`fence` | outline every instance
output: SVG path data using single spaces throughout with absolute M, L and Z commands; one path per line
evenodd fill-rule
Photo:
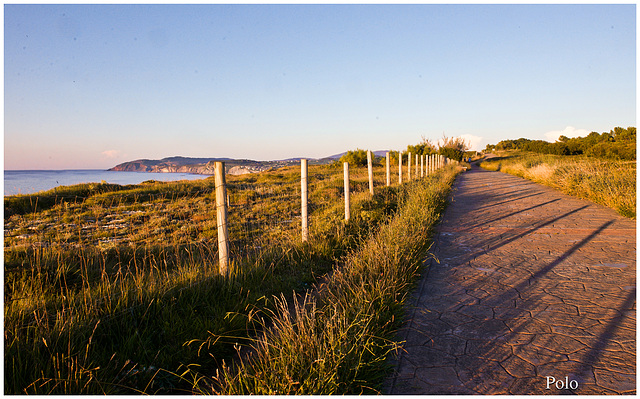
M 228 270 L 229 258 L 229 230 L 227 226 L 227 219 L 228 197 L 225 182 L 224 174 L 218 171 L 224 171 L 224 162 L 215 162 L 216 176 L 216 208 L 219 251 L 219 269 L 221 274 L 226 274 Z M 303 242 L 309 240 L 309 184 L 308 159 L 301 159 L 300 188 L 300 202 L 301 238 Z M 439 169 L 450 163 L 458 163 L 439 154 L 423 155 L 415 154 L 414 173 L 414 179 L 422 178 L 434 173 Z M 344 216 L 345 222 L 350 220 L 351 185 L 349 163 L 343 162 L 343 176 Z M 367 168 L 369 195 L 374 196 L 374 174 L 373 155 L 371 151 L 367 151 Z M 390 153 L 387 152 L 385 158 L 385 178 L 387 187 L 391 185 Z M 411 181 L 412 157 L 412 153 L 407 153 L 407 181 Z M 398 183 L 403 184 L 402 154 L 399 156 Z
M 223 163 L 216 165 L 214 177 L 185 184 L 163 183 L 144 185 L 139 189 L 109 192 L 80 200 L 58 198 L 59 205 L 45 213 L 32 213 L 5 221 L 5 248 L 30 248 L 71 250 L 92 249 L 144 248 L 153 251 L 157 248 L 186 249 L 190 256 L 196 252 L 210 264 L 218 260 L 220 273 L 228 274 L 230 259 L 249 258 L 260 254 L 262 249 L 285 238 L 289 243 L 298 240 L 307 241 L 318 226 L 331 226 L 341 219 L 348 221 L 353 217 L 353 208 L 365 195 L 373 195 L 376 188 L 396 184 L 395 169 L 389 152 L 383 159 L 376 158 L 369 152 L 366 168 L 343 164 L 343 174 L 331 166 L 317 167 L 302 159 L 299 176 L 292 168 L 236 177 L 225 175 Z M 398 184 L 428 176 L 444 165 L 445 159 L 438 155 L 403 154 L 398 160 L 397 180 Z M 314 231 L 310 231 L 310 224 L 316 226 Z
M 266 246 L 273 245 L 284 237 L 290 242 L 309 240 L 315 230 L 326 231 L 326 226 L 335 226 L 344 213 L 344 220 L 349 221 L 358 201 L 373 195 L 377 187 L 392 185 L 391 155 L 387 153 L 383 164 L 375 164 L 376 159 L 369 152 L 366 169 L 343 163 L 343 174 L 328 166 L 309 169 L 308 160 L 301 160 L 300 174 L 275 170 L 264 174 L 235 177 L 225 175 L 224 163 L 216 163 L 213 178 L 182 185 L 169 183 L 149 186 L 143 191 L 109 193 L 56 207 L 52 218 L 57 219 L 55 225 L 39 214 L 25 215 L 22 220 L 32 225 L 13 230 L 11 221 L 5 221 L 5 242 L 22 240 L 18 235 L 32 234 L 37 241 L 33 246 L 32 274 L 40 271 L 45 262 L 52 262 L 52 269 L 66 262 L 77 262 L 83 265 L 80 271 L 88 276 L 92 268 L 87 265 L 96 264 L 95 270 L 107 270 L 114 265 L 100 252 L 104 249 L 114 252 L 123 274 L 118 273 L 112 288 L 99 295 L 90 290 L 86 291 L 87 299 L 96 303 L 112 301 L 123 293 L 117 293 L 117 279 L 139 279 L 138 265 L 149 264 L 151 272 L 150 281 L 170 264 L 186 260 L 195 270 L 204 264 L 209 265 L 206 270 L 215 272 L 217 257 L 219 274 L 228 276 L 232 259 L 261 257 Z M 414 179 L 432 174 L 448 161 L 442 156 L 427 155 L 417 168 L 418 161 L 398 170 L 398 181 L 402 183 L 403 172 Z M 14 301 L 20 306 L 23 298 L 5 294 L 5 304 Z M 399 156 L 398 165 L 402 166 L 403 158 L 417 160 L 413 155 Z M 60 238 L 58 243 L 46 237 L 50 233 Z M 5 263 L 8 255 L 8 244 L 5 248 Z M 76 219 L 64 220 L 72 214 Z

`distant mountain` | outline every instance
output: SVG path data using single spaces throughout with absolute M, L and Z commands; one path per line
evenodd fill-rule
M 158 160 L 142 159 L 122 163 L 107 170 L 114 171 L 129 171 L 136 172 L 185 173 L 212 175 L 214 174 L 214 162 L 219 161 L 225 162 L 225 172 L 231 174 L 236 174 L 255 173 L 271 169 L 275 169 L 299 163 L 301 158 L 291 158 L 282 160 L 270 161 L 259 161 L 244 159 L 218 158 L 197 158 L 178 156 L 173 156 Z M 347 152 L 322 158 L 309 160 L 309 164 L 329 164 L 334 162 Z M 375 156 L 384 156 L 387 151 L 374 151 Z
M 376 150 L 378 151 L 373 151 L 373 154 L 378 157 L 384 157 L 386 156 L 386 152 L 391 151 L 392 150 Z M 329 156 L 330 157 L 322 158 L 324 159 L 328 158 L 336 160 L 336 159 L 340 159 L 343 155 L 347 154 L 347 152 L 343 152 L 338 154 L 337 154 Z
M 177 156 L 156 160 L 142 159 L 122 163 L 107 170 L 115 171 L 151 172 L 168 173 L 186 173 L 214 175 L 214 162 L 219 161 L 225 162 L 225 169 L 226 173 L 237 174 L 254 173 L 274 168 L 279 168 L 295 162 L 291 161 L 257 161 L 244 159 L 240 160 L 228 158 L 194 158 Z
M 275 169 L 299 163 L 300 158 L 293 158 L 285 160 L 267 161 L 259 161 L 244 159 L 218 158 L 194 158 L 178 156 L 174 156 L 158 160 L 142 159 L 125 162 L 108 169 L 110 171 L 154 172 L 161 173 L 186 173 L 214 175 L 214 162 L 219 161 L 225 162 L 225 172 L 231 174 L 236 174 L 255 173 L 271 169 Z M 331 163 L 317 160 L 311 160 L 310 163 Z

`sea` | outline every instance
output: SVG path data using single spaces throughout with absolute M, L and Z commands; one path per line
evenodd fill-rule
M 85 170 L 4 170 L 4 195 L 29 194 L 52 189 L 59 186 L 65 186 L 84 183 L 98 183 L 102 181 L 119 185 L 136 184 L 149 180 L 164 181 L 195 180 L 207 178 L 209 175 L 181 173 L 126 172 L 89 169 Z

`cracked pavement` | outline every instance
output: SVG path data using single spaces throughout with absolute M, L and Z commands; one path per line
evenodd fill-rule
M 388 394 L 636 394 L 636 222 L 618 215 L 615 211 L 508 174 L 474 168 L 457 178 L 450 198 L 451 202 L 436 232 L 434 256 L 409 303 L 407 321 L 400 334 L 405 343 L 394 361 L 395 371 L 385 387 Z

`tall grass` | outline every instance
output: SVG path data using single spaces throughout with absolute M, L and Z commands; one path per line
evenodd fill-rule
M 252 350 L 249 355 L 241 356 L 238 364 L 234 366 L 225 365 L 214 380 L 201 380 L 198 386 L 201 392 L 214 392 L 224 394 L 348 394 L 379 393 L 386 371 L 387 357 L 398 345 L 394 333 L 400 324 L 402 315 L 402 306 L 428 254 L 433 227 L 443 211 L 448 193 L 456 173 L 452 166 L 424 180 L 414 181 L 402 188 L 397 212 L 386 219 L 364 244 L 346 256 L 342 263 L 328 279 L 324 288 L 315 296 L 307 295 L 289 302 L 281 297 L 271 317 L 273 325 L 251 344 Z
M 263 329 L 264 317 L 279 307 L 275 297 L 303 291 L 332 269 L 345 254 L 363 244 L 367 238 L 397 207 L 399 187 L 381 188 L 372 199 L 367 192 L 366 169 L 352 171 L 352 221 L 344 223 L 341 193 L 342 173 L 340 168 L 310 167 L 310 242 L 300 243 L 299 222 L 299 168 L 293 168 L 228 179 L 231 204 L 230 215 L 233 258 L 230 277 L 224 278 L 217 272 L 213 186 L 212 180 L 176 183 L 151 183 L 96 192 L 83 192 L 84 197 L 72 195 L 74 189 L 66 189 L 67 198 L 55 197 L 44 209 L 34 205 L 39 196 L 4 203 L 19 210 L 5 220 L 5 294 L 4 303 L 5 347 L 5 394 L 98 394 L 191 392 L 195 383 L 233 358 L 236 346 Z M 376 187 L 383 186 L 383 168 L 376 168 Z
M 590 157 L 574 156 L 546 155 L 524 152 L 504 152 L 495 157 L 482 161 L 481 167 L 488 170 L 497 170 L 525 178 L 558 189 L 567 194 L 587 199 L 616 210 L 620 215 L 636 219 L 636 161 L 614 161 Z

